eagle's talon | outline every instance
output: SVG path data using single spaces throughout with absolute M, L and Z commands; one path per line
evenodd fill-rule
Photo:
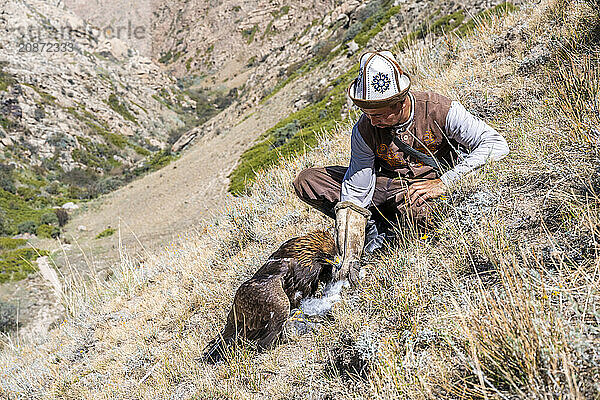
M 319 323 L 312 322 L 309 317 L 305 315 L 302 311 L 298 309 L 293 314 L 288 320 L 285 324 L 284 331 L 284 336 L 289 339 L 293 337 L 301 336 L 315 330 Z

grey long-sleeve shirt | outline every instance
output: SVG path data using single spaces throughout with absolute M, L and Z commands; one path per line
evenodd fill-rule
M 448 139 L 452 139 L 472 150 L 471 152 L 452 169 L 444 173 L 440 178 L 445 185 L 449 186 L 467 173 L 491 160 L 497 161 L 507 155 L 509 150 L 506 140 L 494 129 L 480 119 L 472 115 L 458 101 L 452 101 L 446 120 L 446 132 Z M 370 147 L 366 144 L 358 130 L 358 124 L 355 124 L 352 131 L 351 140 L 351 155 L 349 167 L 342 182 L 341 195 L 341 201 L 349 201 L 362 207 L 370 206 L 375 188 L 376 178 L 374 168 L 375 156 Z

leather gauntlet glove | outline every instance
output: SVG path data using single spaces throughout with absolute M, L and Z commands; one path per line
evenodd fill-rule
M 360 264 L 360 259 L 365 240 L 365 229 L 367 221 L 372 214 L 367 209 L 356 205 L 350 202 L 347 201 L 338 203 L 335 207 L 336 221 L 336 240 L 339 251 L 342 257 L 342 261 L 340 269 L 335 273 L 335 280 L 343 280 L 348 279 L 352 286 L 356 286 L 359 280 Z

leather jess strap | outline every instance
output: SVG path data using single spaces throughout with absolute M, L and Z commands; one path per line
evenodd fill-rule
M 423 163 L 431 167 L 438 172 L 442 173 L 441 172 L 449 170 L 451 168 L 449 164 L 444 160 L 439 160 L 432 156 L 427 155 L 415 149 L 411 146 L 405 143 L 396 136 L 394 134 L 393 139 L 394 144 L 403 152 L 408 155 L 416 158 Z

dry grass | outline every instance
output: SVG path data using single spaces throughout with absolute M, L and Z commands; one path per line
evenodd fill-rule
M 330 229 L 333 224 L 295 199 L 290 184 L 296 173 L 309 166 L 347 163 L 349 123 L 323 139 L 313 152 L 260 175 L 249 196 L 231 202 L 222 216 L 140 261 L 128 258 L 125 251 L 110 280 L 72 286 L 66 305 L 72 316 L 37 345 L 7 339 L 0 360 L 0 396 L 11 398 L 112 399 L 334 399 L 404 398 L 419 399 L 589 399 L 600 398 L 600 332 L 598 240 L 600 172 L 596 150 L 600 120 L 598 113 L 598 37 L 600 18 L 590 3 L 544 0 L 524 7 L 518 13 L 479 27 L 475 36 L 465 39 L 447 37 L 442 43 L 412 47 L 402 58 L 404 67 L 412 72 L 418 86 L 444 92 L 492 122 L 507 138 L 512 151 L 508 158 L 469 177 L 439 204 L 441 217 L 437 227 L 425 233 L 405 229 L 400 244 L 364 265 L 368 273 L 360 289 L 346 293 L 317 331 L 290 339 L 268 352 L 256 354 L 250 346 L 239 349 L 222 365 L 208 366 L 198 362 L 205 344 L 221 328 L 236 287 L 251 274 L 282 241 L 314 229 Z

